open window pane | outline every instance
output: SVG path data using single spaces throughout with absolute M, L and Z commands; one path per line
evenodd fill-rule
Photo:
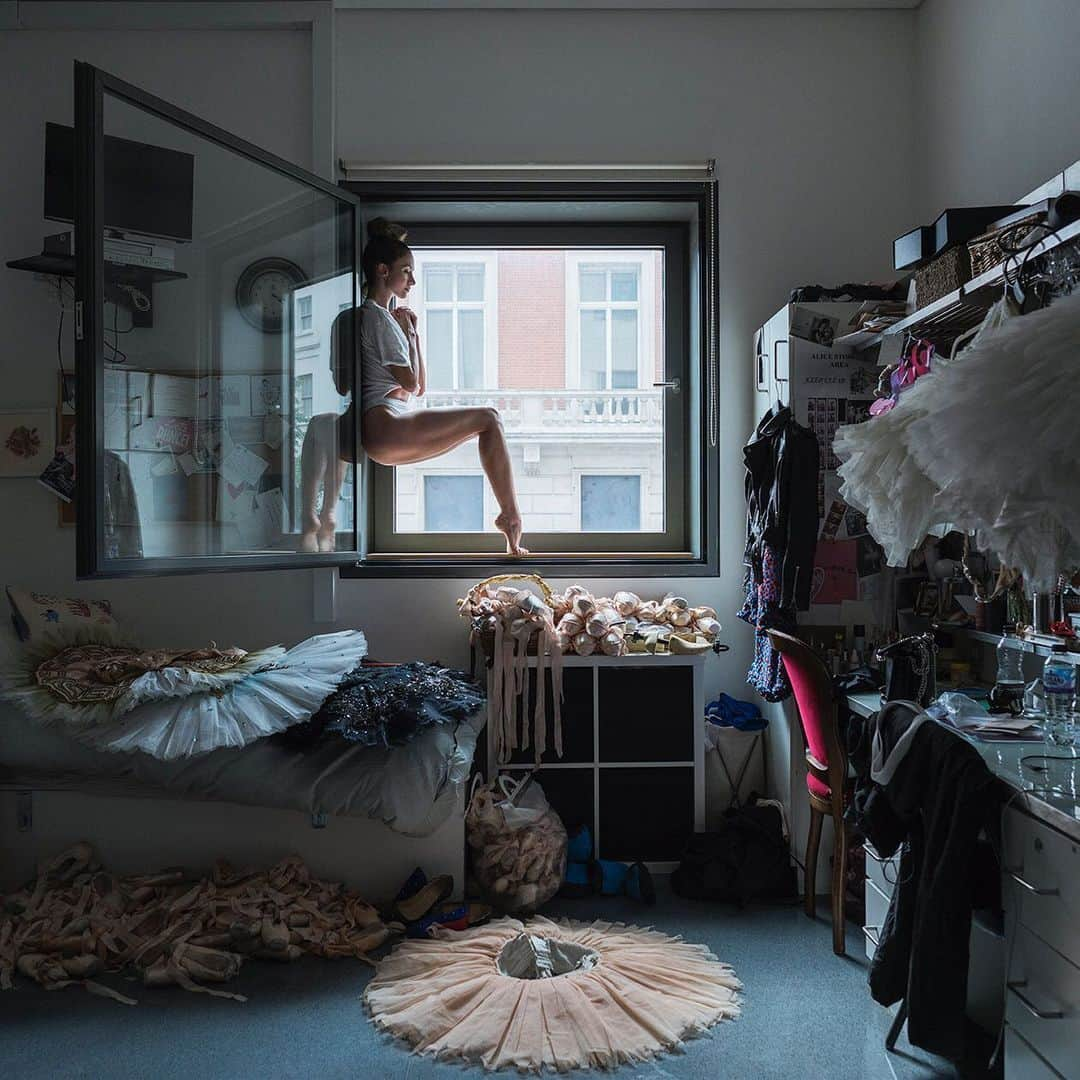
M 354 375 L 352 319 L 336 317 L 355 300 L 355 215 L 352 204 L 301 178 L 235 149 L 223 132 L 220 140 L 155 110 L 152 99 L 111 92 L 106 81 L 101 105 L 103 200 L 94 206 L 101 232 L 86 217 L 78 223 L 83 251 L 103 250 L 92 279 L 102 283 L 104 303 L 90 323 L 94 331 L 79 353 L 78 381 L 96 384 L 93 396 L 81 397 L 78 426 L 101 433 L 101 452 L 79 460 L 92 480 L 79 500 L 81 572 L 122 573 L 197 566 L 243 556 L 252 565 L 293 565 L 357 547 L 352 457 L 355 422 L 348 407 Z M 94 295 L 85 279 L 79 294 Z

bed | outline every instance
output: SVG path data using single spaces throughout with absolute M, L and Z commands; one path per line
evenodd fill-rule
M 240 749 L 221 749 L 193 758 L 165 762 L 142 754 L 105 753 L 85 747 L 60 732 L 39 727 L 11 708 L 0 705 L 0 846 L 6 854 L 0 864 L 0 888 L 9 887 L 31 875 L 37 860 L 83 838 L 94 844 L 106 865 L 119 872 L 138 872 L 176 864 L 197 867 L 221 856 L 245 864 L 273 861 L 295 850 L 321 876 L 343 880 L 376 899 L 390 895 L 417 864 L 430 873 L 453 873 L 458 891 L 463 883 L 463 824 L 464 792 L 482 719 L 428 727 L 411 742 L 400 747 L 363 747 L 332 738 L 301 751 L 270 737 Z

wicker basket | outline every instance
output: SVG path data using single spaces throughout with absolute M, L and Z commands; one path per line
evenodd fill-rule
M 1045 221 L 1047 216 L 1045 211 L 1037 211 L 1002 228 L 991 230 L 967 243 L 973 276 L 978 275 L 1003 263 L 1007 257 L 1015 251 L 1028 232 Z
M 914 275 L 916 288 L 916 307 L 921 308 L 954 291 L 972 278 L 971 259 L 967 247 L 961 243 L 945 251 L 932 261 L 916 270 Z
M 496 585 L 514 581 L 530 582 L 538 587 L 545 603 L 551 606 L 554 598 L 553 590 L 541 576 L 536 574 L 501 574 L 487 578 L 473 586 L 474 589 L 488 585 Z M 494 632 L 485 628 L 475 633 L 474 640 L 478 641 L 486 658 L 490 661 L 494 654 Z M 533 656 L 537 655 L 540 632 L 534 632 L 528 640 L 526 647 L 527 655 Z

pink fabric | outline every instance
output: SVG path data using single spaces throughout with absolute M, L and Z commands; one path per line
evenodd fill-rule
M 829 763 L 825 731 L 825 725 L 832 722 L 832 702 L 821 700 L 808 666 L 815 658 L 786 653 L 782 657 L 794 694 L 809 751 L 813 757 L 827 767 Z M 828 785 L 808 773 L 807 784 L 810 791 L 826 799 L 830 792 Z

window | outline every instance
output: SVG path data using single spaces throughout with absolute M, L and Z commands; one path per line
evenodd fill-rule
M 641 529 L 641 489 L 642 479 L 640 475 L 595 475 L 583 474 L 580 478 L 580 510 L 581 530 L 587 532 L 632 532 Z
M 419 315 L 427 372 L 428 389 L 437 393 L 481 389 L 492 384 L 495 377 L 495 359 L 497 352 L 495 301 L 496 266 L 489 253 L 418 251 L 414 249 L 417 289 L 410 302 Z
M 567 347 L 568 377 L 571 383 L 583 389 L 608 390 L 638 389 L 650 385 L 648 362 L 651 324 L 657 307 L 648 303 L 655 295 L 654 277 L 655 261 L 650 251 L 603 257 L 603 253 L 570 256 L 567 261 L 568 331 Z
M 364 212 L 406 222 L 418 280 L 409 302 L 421 317 L 421 345 L 428 362 L 428 393 L 415 401 L 417 409 L 480 406 L 498 409 L 509 447 L 530 566 L 550 571 L 587 560 L 665 573 L 674 566 L 693 574 L 714 559 L 716 528 L 705 531 L 714 509 L 715 476 L 707 481 L 715 456 L 704 444 L 706 436 L 706 375 L 701 358 L 700 232 L 691 226 L 701 206 L 670 208 L 602 204 L 595 220 L 581 220 L 583 205 L 485 201 L 481 205 L 422 200 L 412 203 L 376 202 Z M 478 554 L 502 558 L 505 543 L 493 526 L 499 509 L 481 467 L 476 440 L 469 440 L 433 461 L 390 468 L 368 462 L 367 565 L 406 573 L 453 565 L 480 568 Z M 463 348 L 456 319 L 469 309 L 483 308 L 483 364 Z M 432 479 L 434 464 L 444 476 L 472 477 L 468 496 L 460 481 Z M 438 509 L 457 499 L 455 513 Z
M 454 475 L 428 474 L 423 477 L 423 499 L 424 531 L 429 532 L 441 532 L 462 533 L 484 531 L 484 479 L 482 475 Z
M 307 333 L 312 331 L 312 299 L 310 295 L 297 297 L 297 329 L 298 333 Z

